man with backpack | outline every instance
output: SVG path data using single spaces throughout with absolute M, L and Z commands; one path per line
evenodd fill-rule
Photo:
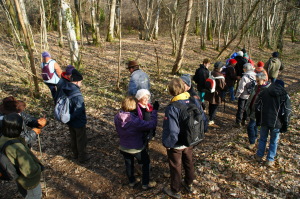
M 235 59 L 230 59 L 227 66 L 223 69 L 222 74 L 224 74 L 225 78 L 225 81 L 230 94 L 230 99 L 232 102 L 235 101 L 234 91 L 234 87 L 237 77 L 236 78 L 235 66 L 237 62 Z M 224 99 L 226 95 L 226 93 L 225 92 Z
M 186 90 L 185 83 L 179 78 L 175 78 L 168 84 L 169 92 L 173 96 L 171 102 L 165 110 L 165 115 L 163 123 L 163 129 L 162 142 L 167 151 L 168 160 L 170 169 L 171 183 L 170 188 L 166 187 L 163 189 L 164 193 L 171 197 L 179 199 L 181 197 L 180 192 L 182 187 L 186 189 L 189 193 L 193 194 L 197 193 L 193 186 L 193 181 L 195 178 L 194 167 L 192 154 L 194 146 L 202 140 L 204 135 L 204 122 L 200 110 L 200 106 L 198 102 L 193 103 L 189 93 Z M 182 182 L 182 170 L 181 165 L 184 168 L 185 174 L 184 180 Z
M 131 96 L 135 96 L 138 90 L 142 89 L 146 89 L 150 91 L 150 83 L 148 75 L 142 70 L 141 71 L 140 66 L 137 61 L 129 61 L 127 64 L 127 68 L 131 74 L 131 76 L 128 88 L 128 95 Z
M 278 76 L 280 70 L 281 72 L 284 68 L 284 65 L 282 63 L 279 58 L 279 54 L 278 52 L 274 52 L 273 51 L 272 56 L 265 64 L 264 69 L 267 71 L 269 80 L 270 81 L 273 83 L 275 82 Z
M 65 84 L 62 89 L 66 96 L 74 96 L 68 99 L 70 103 L 69 108 L 70 119 L 67 123 L 69 129 L 71 140 L 71 146 L 73 154 L 74 159 L 78 159 L 80 163 L 83 163 L 90 159 L 90 156 L 87 154 L 86 149 L 87 142 L 86 127 L 87 120 L 85 106 L 83 97 L 81 93 L 80 88 L 82 84 L 83 77 L 76 69 L 72 69 L 72 74 L 70 78 L 70 83 Z
M 200 99 L 201 102 L 204 103 L 205 89 L 205 82 L 206 80 L 209 76 L 209 71 L 208 69 L 210 65 L 210 60 L 206 58 L 207 59 L 204 59 L 202 64 L 200 64 L 200 67 L 195 71 L 195 75 L 193 77 L 193 81 L 197 84 L 197 88 Z
M 236 93 L 236 99 L 238 99 L 238 109 L 236 115 L 236 127 L 241 127 L 242 124 L 244 127 L 247 118 L 247 114 L 245 110 L 247 101 L 256 84 L 256 74 L 253 70 L 253 66 L 249 63 L 245 63 L 243 67 L 244 72 L 243 76 L 239 82 L 238 87 Z
M 287 132 L 288 127 L 290 119 L 292 109 L 291 108 L 291 102 L 290 98 L 288 94 L 284 88 L 284 82 L 281 80 L 277 80 L 273 83 L 266 89 L 259 94 L 256 103 L 256 122 L 258 126 L 261 126 L 260 132 L 260 136 L 257 153 L 256 153 L 255 157 L 257 161 L 262 161 L 263 156 L 265 155 L 268 137 L 270 134 L 268 153 L 266 159 L 267 160 L 266 165 L 272 167 L 274 164 L 279 138 L 279 134 Z
M 47 52 L 46 51 L 42 53 L 43 62 L 41 63 L 42 73 L 43 74 L 41 74 L 45 84 L 48 86 L 51 92 L 53 99 L 55 98 L 56 94 L 56 90 L 57 90 L 56 86 L 59 81 L 61 77 L 62 70 L 58 64 L 54 59 L 51 59 L 51 55 Z
M 248 60 L 242 56 L 244 56 L 244 55 L 243 51 L 238 51 L 237 54 L 238 55 L 234 58 L 237 62 L 235 66 L 235 69 L 238 82 L 237 84 L 238 84 L 240 79 L 242 78 L 243 74 L 243 68 L 244 64 L 248 63 Z

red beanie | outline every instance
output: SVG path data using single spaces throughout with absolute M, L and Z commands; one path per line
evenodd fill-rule
M 238 62 L 234 59 L 230 59 L 229 62 L 230 65 L 236 64 Z
M 261 61 L 260 61 L 257 63 L 257 67 L 264 67 L 264 63 Z

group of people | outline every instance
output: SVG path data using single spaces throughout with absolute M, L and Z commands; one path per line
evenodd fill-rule
M 171 97 L 169 105 L 165 108 L 162 137 L 162 143 L 167 152 L 169 166 L 170 186 L 164 188 L 163 192 L 172 198 L 181 198 L 180 192 L 183 187 L 188 193 L 197 193 L 192 184 L 195 178 L 193 155 L 192 156 L 194 146 L 187 146 L 183 144 L 183 135 L 186 127 L 183 121 L 183 110 L 176 105 L 187 106 L 193 103 L 202 115 L 204 123 L 204 132 L 208 130 L 208 125 L 214 125 L 218 106 L 225 98 L 228 91 L 230 95 L 230 101 L 238 101 L 235 127 L 246 125 L 247 118 L 250 118 L 247 128 L 249 140 L 249 149 L 253 149 L 258 136 L 258 126 L 260 126 L 260 137 L 255 159 L 261 162 L 265 153 L 267 138 L 270 133 L 270 143 L 267 158 L 267 165 L 273 166 L 280 132 L 287 132 L 291 110 L 290 98 L 284 88 L 284 82 L 277 79 L 279 71 L 284 68 L 279 59 L 279 53 L 275 52 L 266 64 L 260 61 L 255 65 L 244 50 L 236 52 L 224 65 L 221 61 L 214 63 L 212 71 L 210 71 L 210 60 L 205 58 L 192 79 L 189 74 L 184 74 L 180 77 L 172 79 L 169 83 L 168 88 Z M 128 61 L 127 68 L 131 75 L 128 87 L 127 96 L 121 101 L 121 110 L 114 116 L 114 122 L 119 138 L 119 149 L 124 159 L 127 178 L 130 187 L 135 187 L 140 181 L 135 175 L 134 158 L 141 165 L 142 171 L 141 185 L 143 190 L 148 190 L 156 186 L 156 182 L 151 180 L 150 170 L 149 142 L 156 135 L 157 115 L 160 104 L 156 101 L 151 105 L 150 81 L 148 76 L 140 67 L 138 61 Z M 6 154 L 14 165 L 19 165 L 20 176 L 17 180 L 18 187 L 23 196 L 29 198 L 41 198 L 41 188 L 39 182 L 42 166 L 38 160 L 30 151 L 30 145 L 48 122 L 45 117 L 37 119 L 23 112 L 27 104 L 11 96 L 4 99 L 0 107 L 0 147 L 9 140 L 22 138 L 22 143 L 17 143 L 7 146 Z M 48 52 L 43 52 L 42 74 L 45 84 L 49 87 L 55 104 L 63 94 L 70 98 L 70 120 L 67 124 L 69 128 L 73 157 L 81 163 L 88 161 L 90 157 L 86 150 L 87 141 L 86 128 L 87 123 L 84 100 L 80 90 L 83 77 L 72 65 L 67 66 L 64 72 Z M 212 92 L 208 87 L 208 79 L 216 85 Z M 205 101 L 208 101 L 208 119 L 205 114 Z M 196 83 L 197 93 L 193 87 L 192 80 Z M 27 126 L 33 129 L 27 130 Z M 182 176 L 182 166 L 184 171 Z

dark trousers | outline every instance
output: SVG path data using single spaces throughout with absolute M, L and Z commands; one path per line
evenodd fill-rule
M 69 129 L 71 140 L 71 148 L 73 153 L 76 158 L 77 156 L 79 160 L 84 160 L 86 155 L 87 155 L 86 152 L 87 141 L 86 128 L 85 126 L 80 128 L 74 128 L 70 126 L 69 125 Z
M 247 118 L 247 114 L 245 109 L 246 107 L 247 99 L 238 98 L 238 109 L 236 115 L 236 123 L 240 123 L 243 121 L 241 120 L 246 120 Z
M 219 105 L 217 104 L 213 104 L 209 103 L 209 118 L 210 122 L 212 120 L 214 120 L 217 110 L 217 109 Z
M 176 193 L 180 191 L 181 187 L 182 179 L 182 164 L 185 172 L 185 175 L 184 180 L 187 185 L 192 185 L 194 178 L 195 180 L 194 167 L 192 155 L 193 147 L 189 147 L 181 150 L 172 148 L 168 149 L 167 150 L 168 159 L 169 163 L 171 180 L 171 190 Z
M 53 98 L 54 100 L 56 95 L 57 89 L 57 85 L 56 84 L 46 83 L 45 83 L 49 88 L 51 92 Z
M 149 184 L 150 166 L 150 160 L 149 155 L 146 149 L 143 149 L 141 152 L 133 154 L 127 153 L 123 151 L 120 151 L 120 152 L 123 156 L 125 161 L 126 173 L 130 183 L 131 183 L 135 182 L 134 169 L 134 158 L 136 158 L 138 162 L 138 164 L 142 164 L 142 185 L 147 185 Z

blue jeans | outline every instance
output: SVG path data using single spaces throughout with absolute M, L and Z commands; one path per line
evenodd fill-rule
M 267 160 L 270 161 L 274 161 L 274 159 L 276 155 L 280 129 L 265 127 L 267 126 L 261 126 L 260 133 L 259 146 L 258 144 L 257 156 L 262 157 L 263 157 L 265 152 L 266 146 L 267 141 L 269 132 L 270 132 L 270 137 L 269 150 L 267 156 Z
M 148 153 L 146 149 L 143 149 L 141 152 L 133 154 L 128 153 L 121 151 L 120 152 L 123 156 L 125 161 L 126 171 L 126 173 L 130 183 L 131 183 L 135 182 L 134 169 L 134 158 L 136 158 L 139 164 L 142 164 L 142 185 L 147 185 L 149 184 L 150 166 L 150 159 Z
M 257 130 L 256 121 L 252 119 L 251 118 L 248 124 L 247 129 L 248 137 L 250 144 L 255 144 L 255 142 L 257 138 Z
M 199 90 L 198 94 L 200 98 L 200 101 L 203 102 L 204 102 L 205 92 L 200 92 Z
M 230 96 L 230 100 L 233 101 L 235 101 L 234 90 L 234 86 L 230 86 L 230 88 L 229 86 L 227 91 L 223 91 L 222 94 L 222 99 L 225 99 L 227 92 L 229 91 Z

